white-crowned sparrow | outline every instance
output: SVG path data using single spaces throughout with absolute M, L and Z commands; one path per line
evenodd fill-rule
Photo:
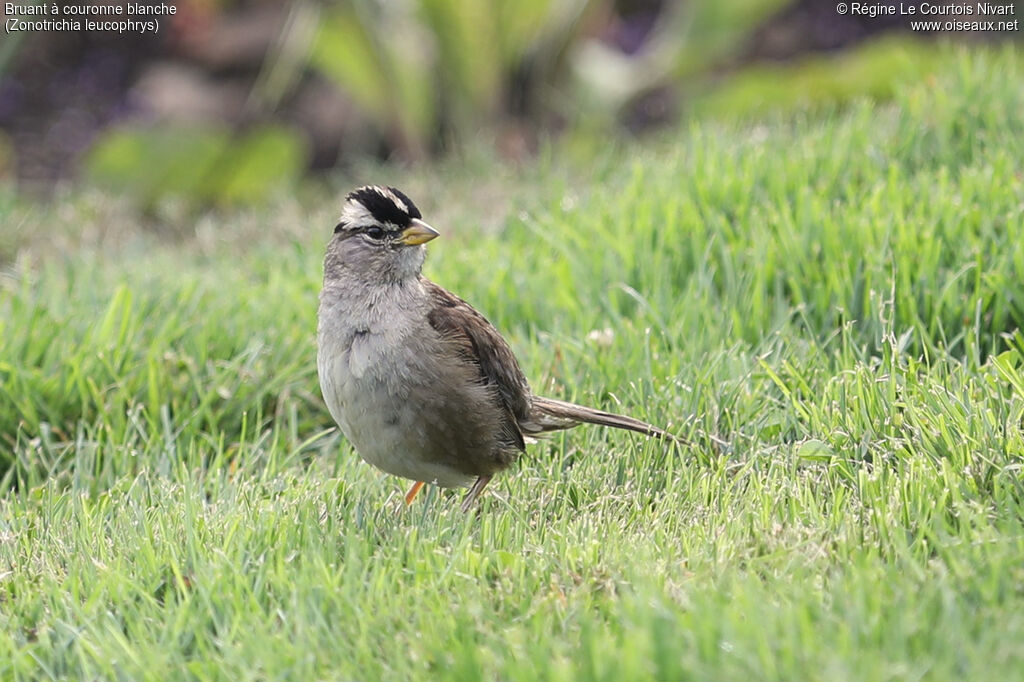
M 511 465 L 525 449 L 525 439 L 587 422 L 675 440 L 671 435 L 643 421 L 533 394 L 507 342 L 485 318 L 464 301 L 421 275 L 426 243 L 440 234 L 421 220 L 421 213 L 406 195 L 391 187 L 366 186 L 349 193 L 326 253 L 318 316 L 318 373 L 322 392 L 330 413 L 363 460 L 384 471 L 416 482 L 405 498 L 408 504 L 426 481 L 446 488 L 473 484 L 462 505 L 467 510 L 494 474 Z

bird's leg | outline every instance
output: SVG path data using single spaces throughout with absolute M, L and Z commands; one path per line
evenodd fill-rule
M 467 494 L 461 506 L 461 510 L 467 513 L 486 485 L 492 478 L 492 476 L 479 476 Z
M 413 501 L 421 489 L 424 485 L 424 481 L 416 481 L 411 487 L 405 496 L 405 502 L 406 506 L 411 505 Z

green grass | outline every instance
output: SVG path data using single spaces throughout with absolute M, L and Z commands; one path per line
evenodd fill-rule
M 941 75 L 955 69 L 961 61 L 962 46 L 935 40 L 919 40 L 904 34 L 881 35 L 853 48 L 798 57 L 792 60 L 756 62 L 738 69 L 733 73 L 710 78 L 703 88 L 699 88 L 692 94 L 691 109 L 705 116 L 720 115 L 748 118 L 763 117 L 766 111 L 791 113 L 800 111 L 833 108 L 838 104 L 848 104 L 860 98 L 869 97 L 875 101 L 892 102 L 910 83 L 928 83 L 934 86 Z M 1013 56 L 1019 66 L 1021 55 Z
M 457 496 L 430 489 L 408 511 L 401 508 L 403 485 L 363 464 L 331 426 L 316 385 L 314 331 L 321 254 L 337 207 L 336 192 L 277 198 L 270 210 L 200 218 L 183 239 L 159 237 L 109 196 L 75 193 L 38 208 L 8 194 L 1 198 L 0 242 L 8 254 L 0 295 L 0 678 L 401 679 L 1020 679 L 1024 656 L 1024 287 L 1023 73 L 1012 53 L 961 58 L 955 70 L 930 83 L 907 84 L 890 107 L 860 102 L 837 114 L 771 119 L 755 126 L 702 123 L 639 148 L 616 148 L 570 162 L 553 151 L 523 169 L 455 161 L 431 174 L 375 174 L 408 190 L 444 237 L 431 244 L 428 274 L 477 305 L 509 336 L 537 390 L 665 423 L 694 443 L 677 451 L 621 433 L 582 428 L 538 445 L 485 495 L 479 515 L 459 514 Z

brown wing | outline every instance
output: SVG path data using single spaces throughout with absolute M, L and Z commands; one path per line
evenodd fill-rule
M 461 299 L 426 279 L 421 279 L 430 299 L 430 309 L 428 320 L 431 326 L 454 343 L 460 356 L 477 367 L 482 384 L 494 387 L 496 398 L 500 402 L 506 417 L 503 427 L 504 440 L 508 445 L 524 451 L 525 445 L 519 422 L 528 419 L 531 405 L 529 385 L 512 351 L 504 339 L 486 318 Z

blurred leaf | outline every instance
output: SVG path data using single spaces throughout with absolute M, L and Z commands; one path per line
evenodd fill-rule
M 0 75 L 6 74 L 14 60 L 23 42 L 25 33 L 19 31 L 12 34 L 8 34 L 0 48 Z
M 392 72 L 395 91 L 394 107 L 398 124 L 403 135 L 402 146 L 406 149 L 415 148 L 417 154 L 426 149 L 428 139 L 435 129 L 437 122 L 435 82 L 432 76 L 434 70 L 431 59 L 425 57 L 422 46 L 416 44 L 416 40 L 402 40 L 393 55 Z
M 386 117 L 388 113 L 388 80 L 382 77 L 383 67 L 380 51 L 375 43 L 372 33 L 365 27 L 358 13 L 353 6 L 347 4 L 343 7 L 325 13 L 311 53 L 311 63 L 337 83 L 364 108 L 378 117 Z
M 14 175 L 16 153 L 10 138 L 0 130 L 0 178 L 6 178 Z
M 694 109 L 701 114 L 716 115 L 762 114 L 766 108 L 782 111 L 824 104 L 832 105 L 849 101 L 857 97 L 869 97 L 878 101 L 892 99 L 900 83 L 919 81 L 952 68 L 958 59 L 955 51 L 945 46 L 900 38 L 890 38 L 869 43 L 857 49 L 833 55 L 812 57 L 784 65 L 755 65 L 744 69 L 726 80 L 722 85 L 695 102 Z
M 374 122 L 379 132 L 405 157 L 422 157 L 439 128 L 461 131 L 475 129 L 502 116 L 509 88 L 524 87 L 547 92 L 561 75 L 565 52 L 578 34 L 581 16 L 597 0 L 396 0 L 384 3 L 371 0 L 352 0 L 323 14 L 309 63 L 340 87 Z M 531 72 L 528 86 L 515 81 L 525 66 Z
M 227 203 L 255 201 L 272 189 L 296 180 L 302 172 L 306 163 L 304 144 L 294 132 L 279 126 L 261 128 L 248 133 L 232 145 L 219 165 L 226 170 L 224 183 L 216 188 L 216 200 Z
M 338 85 L 375 121 L 379 132 L 388 137 L 395 148 L 409 157 L 420 157 L 426 148 L 426 142 L 436 125 L 436 98 L 432 38 L 411 17 L 398 11 L 382 12 L 371 3 L 357 2 L 329 13 L 322 22 L 311 57 L 311 64 Z
M 145 206 L 150 206 L 163 196 L 178 195 L 196 198 L 203 196 L 205 179 L 226 148 L 230 138 L 228 131 L 221 127 L 164 126 L 159 128 L 113 129 L 103 133 L 87 154 L 83 165 L 85 178 L 92 182 L 125 191 L 139 198 Z
M 273 111 L 300 83 L 303 73 L 310 61 L 310 56 L 320 24 L 320 5 L 310 0 L 296 0 L 289 5 L 286 21 L 281 32 L 266 54 L 256 81 L 251 90 L 248 106 L 256 105 L 262 111 Z
M 523 0 L 519 2 L 504 1 L 494 3 L 494 11 L 497 17 L 497 25 L 501 28 L 497 32 L 498 43 L 502 64 L 506 68 L 515 68 L 525 52 L 538 42 L 539 37 L 551 30 L 551 23 L 554 18 L 554 10 L 561 9 L 557 6 L 571 3 L 548 0 Z M 578 1 L 570 4 L 580 4 Z
M 494 5 L 488 0 L 421 0 L 420 5 L 423 18 L 436 38 L 441 64 L 441 75 L 451 74 L 452 81 L 441 86 L 456 88 L 465 96 L 462 106 L 485 112 L 493 111 L 500 90 L 502 67 L 499 31 L 496 22 Z
M 280 127 L 255 128 L 236 141 L 227 128 L 208 126 L 165 126 L 160 128 L 114 129 L 103 134 L 84 158 L 84 173 L 87 180 L 133 195 L 148 209 L 165 197 L 181 197 L 192 203 L 247 201 L 257 200 L 282 183 L 294 180 L 304 168 L 304 150 L 297 134 Z
M 787 4 L 787 0 L 699 0 L 686 3 L 689 25 L 677 66 L 679 75 L 688 76 L 705 69 L 729 55 L 758 24 Z

